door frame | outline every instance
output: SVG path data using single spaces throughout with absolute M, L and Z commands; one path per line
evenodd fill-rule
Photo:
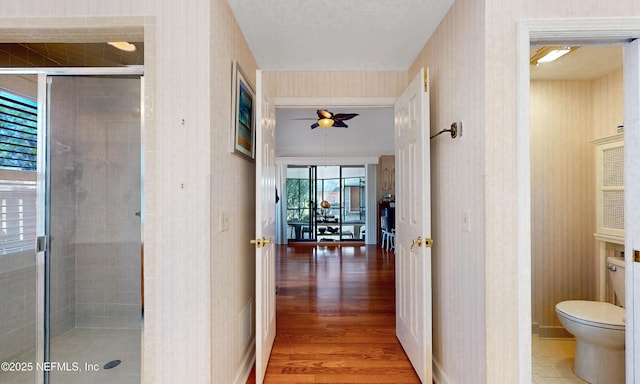
M 317 108 L 318 104 L 330 109 L 333 107 L 346 108 L 393 108 L 398 97 L 273 97 L 272 102 L 276 108 L 300 109 Z M 369 172 L 370 168 L 378 163 L 378 157 L 372 156 L 346 156 L 337 158 L 311 157 L 292 157 L 282 156 L 276 157 L 277 173 L 277 179 L 280 183 L 283 179 L 281 173 L 283 169 L 290 165 L 307 165 L 311 164 L 334 165 L 364 165 L 367 173 L 367 186 L 376 184 L 370 181 Z M 369 216 L 368 224 L 366 228 L 367 233 L 375 233 L 377 227 L 375 218 Z M 276 228 L 279 239 L 278 244 L 288 244 L 285 231 L 281 231 L 280 228 Z M 368 245 L 377 244 L 377 238 L 367 237 L 364 244 Z M 375 209 L 367 204 L 367 215 L 374 213 Z M 375 201 L 375 188 L 368 188 L 369 193 L 373 193 L 373 201 Z M 282 211 L 278 214 L 282 217 Z M 369 196 L 367 200 L 372 199 Z
M 595 18 L 591 19 L 550 19 L 522 20 L 517 23 L 516 44 L 516 82 L 517 96 L 516 119 L 517 213 L 517 269 L 518 333 L 519 341 L 518 345 L 519 383 L 530 383 L 532 375 L 531 340 L 531 174 L 530 109 L 530 43 L 535 42 L 563 42 L 576 40 L 588 44 L 602 43 L 615 44 L 626 44 L 631 39 L 640 36 L 640 18 Z M 633 359 L 627 354 L 627 373 L 634 372 Z M 628 312 L 631 312 L 632 323 L 637 324 L 640 319 L 634 318 L 633 305 L 627 305 Z M 640 348 L 638 345 L 630 345 L 631 338 L 627 334 L 627 351 Z M 627 279 L 631 276 L 627 272 Z

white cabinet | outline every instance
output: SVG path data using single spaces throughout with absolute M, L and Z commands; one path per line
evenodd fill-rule
M 595 235 L 599 240 L 622 244 L 624 243 L 624 140 L 623 133 L 592 140 L 595 147 L 595 157 L 596 171 L 595 175 L 596 195 L 596 231 Z
M 595 172 L 596 228 L 594 236 L 598 243 L 598 266 L 597 270 L 598 287 L 598 300 L 607 301 L 607 292 L 606 283 L 607 277 L 606 260 L 608 251 L 624 246 L 624 133 L 618 134 L 597 139 L 591 141 L 595 146 Z

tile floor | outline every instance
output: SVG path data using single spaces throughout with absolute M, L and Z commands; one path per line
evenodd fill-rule
M 60 371 L 50 370 L 50 384 L 111 384 L 115 383 L 122 384 L 140 384 L 141 358 L 141 331 L 137 329 L 86 329 L 76 328 L 54 339 L 51 346 L 51 362 L 62 363 L 57 365 L 63 368 L 67 367 L 68 371 Z M 22 384 L 23 383 L 34 383 L 34 375 L 43 373 L 34 368 L 29 372 L 18 373 L 0 372 L 0 383 Z M 29 353 L 16 360 L 35 365 L 33 353 Z M 121 364 L 111 369 L 104 369 L 104 365 L 113 360 L 121 360 Z
M 533 373 L 532 384 L 586 384 L 587 382 L 581 379 L 574 374 L 572 370 L 575 353 L 575 339 L 540 339 L 537 335 L 533 335 L 532 340 L 532 369 Z

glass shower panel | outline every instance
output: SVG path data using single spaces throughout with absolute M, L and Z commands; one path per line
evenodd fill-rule
M 0 363 L 0 383 L 34 383 L 36 373 L 35 364 L 37 357 L 37 317 L 43 313 L 37 309 L 37 268 L 35 247 L 36 207 L 36 165 L 37 121 L 37 76 L 29 75 L 1 75 L 0 80 L 0 180 Z
M 50 78 L 49 93 L 49 119 L 48 210 L 47 231 L 51 237 L 51 248 L 46 261 L 48 281 L 48 333 L 49 347 L 48 360 L 57 365 L 48 373 L 51 384 L 99 382 L 140 383 L 142 310 L 141 269 L 141 82 L 140 77 L 92 76 L 60 76 Z

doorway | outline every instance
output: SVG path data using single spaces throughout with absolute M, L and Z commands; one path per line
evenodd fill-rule
M 580 46 L 572 45 L 573 52 L 553 62 L 531 66 L 531 193 L 532 281 L 533 375 L 534 381 L 575 380 L 577 376 L 571 371 L 576 348 L 573 336 L 562 327 L 555 313 L 555 305 L 561 301 L 572 300 L 604 301 L 605 270 L 597 251 L 600 240 L 593 235 L 596 231 L 596 184 L 595 139 L 617 135 L 624 120 L 622 78 L 622 46 Z M 532 46 L 532 55 L 545 50 L 545 46 Z M 613 256 L 613 243 L 607 242 L 607 246 Z M 624 236 L 616 242 L 624 244 Z M 621 161 L 619 171 L 623 170 Z
M 301 241 L 305 242 L 321 242 L 364 241 L 366 232 L 366 171 L 364 166 L 325 166 L 310 165 L 306 166 L 288 166 L 286 182 L 286 213 L 287 238 L 289 242 Z
M 19 275 L 9 272 L 15 289 L 2 290 L 2 294 L 15 295 L 19 284 L 24 285 L 23 318 L 34 325 L 26 343 L 4 343 L 2 361 L 34 368 L 0 372 L 1 379 L 14 383 L 29 382 L 60 383 L 91 382 L 101 379 L 127 383 L 139 383 L 141 378 L 142 288 L 142 165 L 141 116 L 142 86 L 141 68 L 108 70 L 82 68 L 56 71 L 64 75 L 52 76 L 42 69 L 38 75 L 26 75 L 7 70 L 0 80 L 7 90 L 16 90 L 16 83 L 24 85 L 30 100 L 36 104 L 36 118 L 37 126 L 36 169 L 29 170 L 37 181 L 35 199 L 36 217 L 23 216 L 23 220 L 33 220 L 33 235 L 38 236 L 37 249 L 25 249 L 23 255 L 30 268 Z M 15 254 L 3 254 L 0 258 L 15 258 Z M 15 318 L 5 312 L 2 319 Z
M 529 51 L 531 43 L 552 43 L 555 36 L 563 36 L 563 40 L 578 41 L 590 44 L 600 43 L 607 44 L 626 44 L 625 50 L 632 44 L 627 43 L 640 35 L 639 20 L 629 20 L 604 19 L 600 20 L 565 20 L 523 21 L 518 24 L 517 53 L 517 86 L 518 90 L 517 111 L 517 156 L 518 180 L 517 184 L 518 206 L 518 275 L 518 292 L 520 326 L 519 337 L 519 382 L 531 382 L 531 327 L 527 323 L 531 317 L 531 179 L 530 107 L 530 90 Z M 637 322 L 633 309 L 635 303 L 627 301 L 626 311 L 627 315 L 627 379 L 633 376 L 635 369 L 632 355 L 637 348 L 635 332 L 631 331 Z M 635 138 L 635 133 L 629 129 L 637 120 L 637 116 L 630 111 L 628 106 L 630 102 L 637 103 L 639 90 L 634 86 L 625 95 L 625 119 L 626 131 L 625 140 Z M 634 286 L 638 283 L 633 267 L 627 273 L 627 287 Z M 637 79 L 638 64 L 636 59 L 632 66 L 625 66 L 624 76 L 635 73 Z M 625 172 L 629 171 L 629 166 L 638 162 L 635 154 L 629 157 L 625 155 Z M 635 225 L 627 227 L 626 249 L 629 250 L 631 233 L 638 230 Z M 625 209 L 637 206 L 637 201 L 626 200 Z M 630 59 L 625 53 L 625 64 Z

